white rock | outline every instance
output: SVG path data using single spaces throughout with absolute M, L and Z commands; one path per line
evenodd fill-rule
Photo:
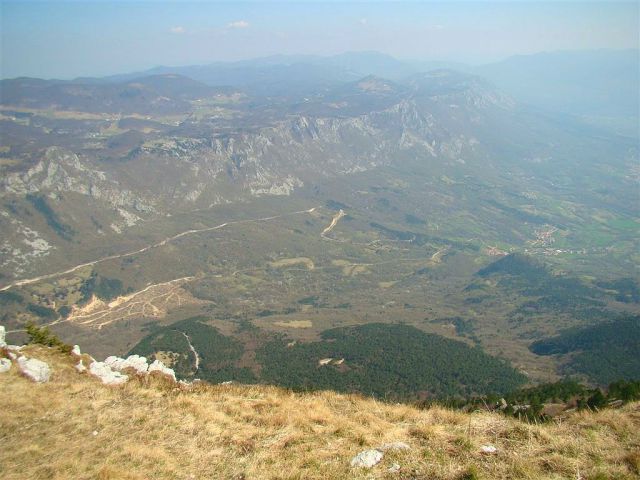
M 116 356 L 110 356 L 105 359 L 103 363 L 109 367 L 113 370 L 118 371 L 122 370 L 124 365 L 125 361 L 124 359 Z
M 382 460 L 383 454 L 381 451 L 374 449 L 370 450 L 367 450 L 360 453 L 353 458 L 350 463 L 352 467 L 356 467 L 371 468 Z
M 24 346 L 9 345 L 5 345 L 5 347 L 9 350 L 14 352 L 18 352 L 23 349 Z
M 388 470 L 389 473 L 395 473 L 399 472 L 401 468 L 399 464 L 395 463 L 389 467 Z
M 17 360 L 20 371 L 28 378 L 35 382 L 42 383 L 49 381 L 51 371 L 49 365 L 42 361 L 33 358 L 29 359 L 22 356 Z
M 92 433 L 93 436 L 97 436 L 98 435 L 98 431 L 95 431 L 95 429 Z
M 125 361 L 128 367 L 134 368 L 138 373 L 142 374 L 147 373 L 149 366 L 146 357 L 142 356 L 135 355 L 131 355 Z
M 126 383 L 128 380 L 128 376 L 119 372 L 113 370 L 107 365 L 103 362 L 92 362 L 89 367 L 89 370 L 91 374 L 99 378 L 104 384 L 111 385 L 116 385 Z
M 157 360 L 155 360 L 148 368 L 148 372 L 150 373 L 154 371 L 157 371 L 162 373 L 170 377 L 175 381 L 176 379 L 174 370 L 165 366 L 161 361 Z
M 78 345 L 74 345 L 72 350 L 71 353 L 77 356 L 81 356 L 81 351 L 79 346 Z
M 393 442 L 389 443 L 386 443 L 379 447 L 378 446 L 378 450 L 385 452 L 385 451 L 392 450 L 409 450 L 410 446 L 407 444 L 403 442 Z
M 14 353 L 10 351 L 9 350 L 8 355 L 11 360 L 15 360 L 17 359 L 17 355 Z
M 6 336 L 6 331 L 5 327 L 0 325 L 0 348 L 6 346 L 6 340 L 5 342 Z
M 75 367 L 76 370 L 81 373 L 85 372 L 87 369 L 84 365 L 82 360 L 79 361 L 79 362 Z
M 0 358 L 0 373 L 4 373 L 10 370 L 12 363 L 10 359 L 4 358 Z
M 495 454 L 497 453 L 497 449 L 495 446 L 491 445 L 482 445 L 480 449 L 481 453 L 488 454 Z
M 104 363 L 110 367 L 113 370 L 121 372 L 126 369 L 130 368 L 134 369 L 137 373 L 142 374 L 147 373 L 148 365 L 146 357 L 136 355 L 132 355 L 125 359 L 115 356 L 110 356 L 105 359 Z

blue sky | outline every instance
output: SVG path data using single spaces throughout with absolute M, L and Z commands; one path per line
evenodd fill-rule
M 444 60 L 481 63 L 499 60 L 510 55 L 559 50 L 614 48 L 639 48 L 639 3 L 558 1 L 554 2 L 485 2 L 413 2 L 379 1 L 372 2 L 304 1 L 277 2 L 263 1 L 244 2 L 186 1 L 62 1 L 0 0 L 1 30 L 1 76 L 5 78 L 23 75 L 50 78 L 103 75 L 146 69 L 158 65 L 180 65 L 209 63 L 219 60 L 234 60 L 279 54 L 313 54 L 328 55 L 348 51 L 375 50 L 404 59 Z

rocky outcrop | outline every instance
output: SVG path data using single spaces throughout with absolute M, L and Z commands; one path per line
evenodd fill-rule
M 146 374 L 149 367 L 146 357 L 136 355 L 132 355 L 125 359 L 115 356 L 107 357 L 104 362 L 107 365 L 113 370 L 120 372 L 122 372 L 127 369 L 133 369 L 138 374 Z
M 104 384 L 111 385 L 116 385 L 124 383 L 129 380 L 129 376 L 125 372 L 141 375 L 151 374 L 153 372 L 157 372 L 168 377 L 174 381 L 176 381 L 175 373 L 172 369 L 167 367 L 157 359 L 149 366 L 145 357 L 136 355 L 131 355 L 125 359 L 115 356 L 107 357 L 104 362 L 93 361 L 89 366 L 89 372 L 100 379 Z M 79 371 L 83 366 L 81 361 L 76 367 Z
M 9 194 L 23 195 L 43 192 L 54 193 L 60 193 L 73 192 L 89 196 L 94 199 L 103 201 L 115 208 L 129 208 L 139 212 L 153 212 L 154 208 L 152 202 L 120 186 L 119 182 L 109 177 L 106 172 L 95 169 L 87 162 L 74 153 L 59 147 L 50 147 L 40 161 L 26 171 L 8 174 L 0 183 L 0 197 Z
M 155 360 L 148 368 L 148 373 L 157 372 L 167 376 L 173 380 L 176 381 L 175 373 L 173 369 L 166 367 L 160 360 Z
M 43 383 L 49 381 L 51 373 L 50 367 L 47 363 L 37 359 L 22 356 L 17 359 L 18 366 L 20 371 L 24 376 L 37 383 Z
M 100 379 L 103 384 L 108 385 L 117 385 L 125 383 L 128 381 L 129 377 L 126 375 L 116 371 L 114 371 L 107 365 L 103 362 L 94 361 L 90 364 L 89 369 L 90 374 Z

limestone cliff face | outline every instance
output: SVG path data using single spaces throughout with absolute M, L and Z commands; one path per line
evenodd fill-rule
M 507 111 L 513 106 L 497 94 L 487 92 L 476 85 L 464 85 L 453 88 L 441 87 L 423 92 L 424 79 L 417 79 L 412 93 L 401 96 L 383 108 L 358 114 L 314 115 L 307 113 L 285 115 L 256 127 L 234 129 L 231 133 L 207 132 L 202 128 L 181 130 L 179 134 L 164 134 L 149 137 L 137 148 L 119 158 L 104 159 L 99 151 L 56 146 L 46 148 L 37 161 L 0 179 L 0 225 L 5 233 L 0 244 L 3 255 L 2 267 L 14 275 L 18 275 L 55 251 L 61 240 L 51 229 L 51 217 L 44 223 L 12 204 L 29 207 L 28 195 L 44 198 L 53 214 L 59 217 L 55 221 L 83 234 L 83 240 L 89 242 L 87 235 L 123 235 L 132 227 L 146 220 L 226 203 L 241 202 L 260 196 L 288 196 L 303 186 L 336 176 L 357 173 L 396 163 L 408 157 L 446 163 L 463 162 L 482 152 L 482 145 L 474 136 L 473 126 L 482 123 L 486 111 Z M 428 79 L 429 88 L 433 89 L 434 79 Z
M 154 201 L 140 196 L 125 188 L 106 171 L 97 170 L 88 159 L 81 160 L 79 156 L 68 150 L 56 147 L 52 147 L 47 149 L 40 161 L 24 172 L 12 173 L 1 180 L 0 187 L 0 197 L 41 193 L 53 198 L 58 194 L 69 192 L 73 192 L 88 196 L 93 199 L 102 201 L 115 208 L 129 208 L 139 212 L 154 212 Z

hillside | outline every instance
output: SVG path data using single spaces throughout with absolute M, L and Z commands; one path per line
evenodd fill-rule
M 14 364 L 9 372 L 0 373 L 0 399 L 5 413 L 0 418 L 0 438 L 7 447 L 0 449 L 0 470 L 4 479 L 44 478 L 107 479 L 180 479 L 213 478 L 226 479 L 363 478 L 440 479 L 511 478 L 632 479 L 640 473 L 640 403 L 631 403 L 618 410 L 574 413 L 552 423 L 533 425 L 488 412 L 463 413 L 436 407 L 424 411 L 405 404 L 388 404 L 357 396 L 325 392 L 297 394 L 274 387 L 196 384 L 181 386 L 159 377 L 139 377 L 121 386 L 103 386 L 98 380 L 75 370 L 73 357 L 42 346 L 26 346 L 20 353 L 46 361 L 53 369 L 49 383 L 35 384 L 20 375 Z M 393 442 L 405 442 L 410 449 L 387 449 L 381 462 L 370 469 L 351 467 L 349 462 L 357 453 Z M 482 446 L 496 446 L 496 454 L 481 454 Z

